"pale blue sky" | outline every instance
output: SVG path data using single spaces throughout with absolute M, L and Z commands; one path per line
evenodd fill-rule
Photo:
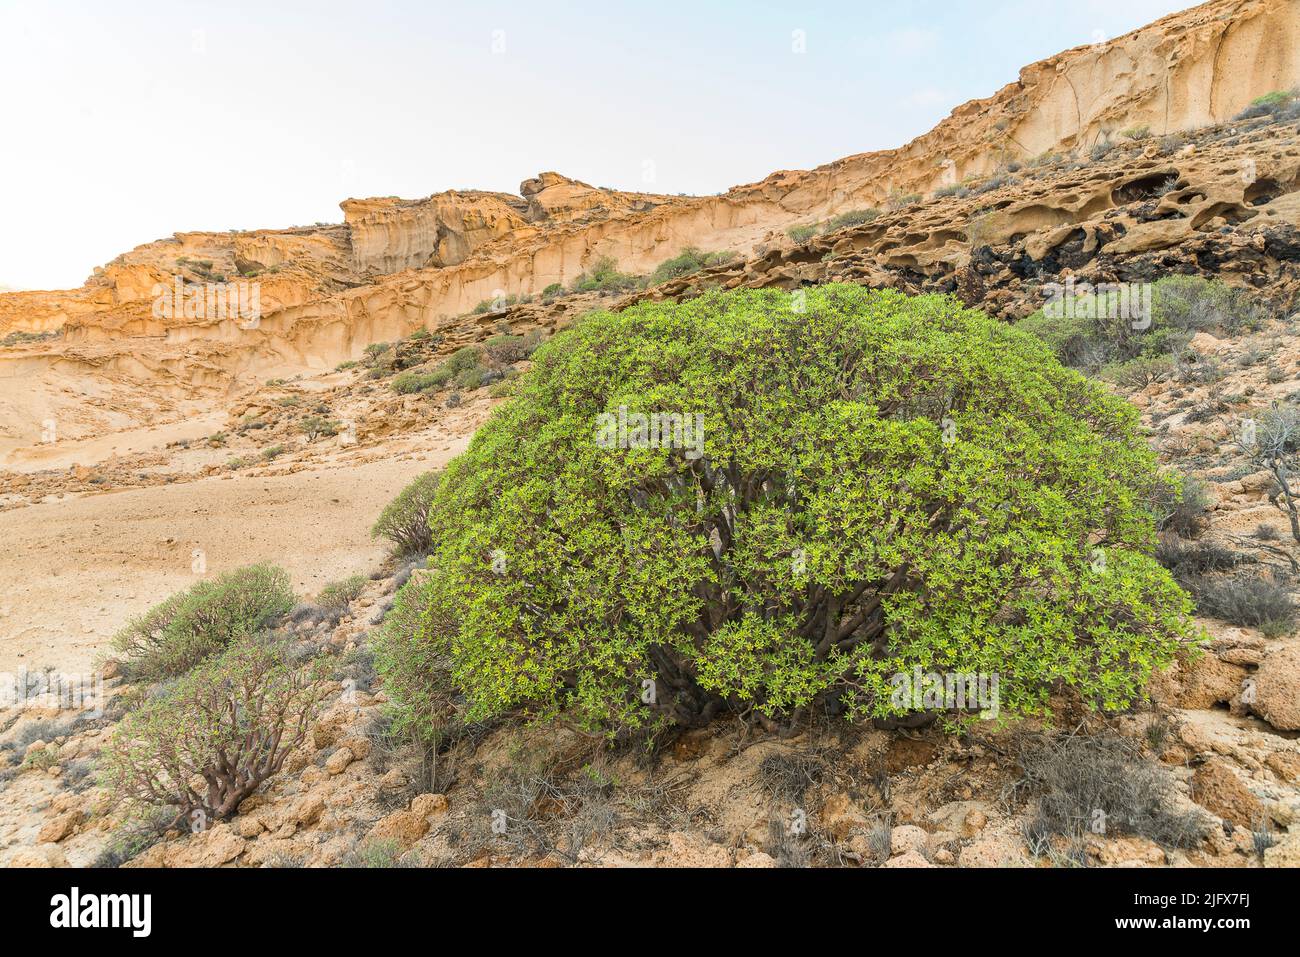
M 515 191 L 520 181 L 548 169 L 599 185 L 668 193 L 710 193 L 760 179 L 776 169 L 809 168 L 854 153 L 899 145 L 930 128 L 956 106 L 1014 81 L 1021 66 L 1070 47 L 1116 36 L 1191 4 L 1183 0 L 927 0 L 812 2 L 417 2 L 413 0 L 246 2 L 0 0 L 0 204 L 0 286 L 59 289 L 79 285 L 94 267 L 141 243 L 186 230 L 273 227 L 341 220 L 338 202 L 349 196 L 396 195 L 413 198 L 454 187 Z M 806 37 L 806 53 L 792 50 L 796 29 Z

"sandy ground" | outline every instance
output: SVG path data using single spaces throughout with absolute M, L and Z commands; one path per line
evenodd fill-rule
M 351 467 L 308 470 L 272 477 L 239 476 L 105 494 L 0 512 L 0 671 L 53 667 L 68 673 L 86 673 L 125 621 L 202 577 L 191 569 L 205 566 L 207 576 L 266 559 L 288 569 L 299 595 L 312 595 L 324 585 L 347 575 L 372 572 L 384 554 L 383 546 L 371 540 L 368 529 L 384 505 L 419 472 L 444 465 L 468 444 L 468 435 L 441 448 Z M 194 564 L 200 551 L 204 563 Z
M 223 410 L 214 412 L 163 425 L 124 430 L 106 435 L 45 444 L 6 447 L 6 443 L 0 441 L 0 468 L 26 473 L 55 469 L 64 469 L 75 465 L 88 466 L 96 465 L 114 456 L 155 449 L 180 440 L 193 441 L 220 430 L 229 418 Z

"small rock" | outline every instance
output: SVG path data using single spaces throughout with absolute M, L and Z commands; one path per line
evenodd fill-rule
M 69 865 L 62 849 L 52 845 L 19 851 L 11 857 L 7 864 L 8 868 L 64 868 Z
M 354 758 L 353 752 L 347 747 L 340 747 L 332 753 L 326 761 L 324 767 L 327 772 L 332 775 L 337 775 L 342 773 L 353 762 Z
M 356 735 L 342 739 L 339 743 L 341 747 L 345 747 L 352 752 L 355 760 L 363 760 L 370 754 L 371 748 L 371 741 L 367 737 Z
M 1294 644 L 1272 652 L 1264 658 L 1254 677 L 1254 700 L 1251 706 L 1252 710 L 1278 730 L 1289 731 L 1300 730 L 1300 644 Z
M 427 818 L 431 816 L 440 816 L 447 813 L 449 809 L 449 801 L 445 794 L 422 794 L 415 797 L 411 803 L 411 811 L 422 817 Z
M 1265 765 L 1285 781 L 1292 783 L 1300 782 L 1300 754 L 1293 751 L 1282 751 L 1269 754 L 1265 761 Z
M 399 768 L 392 768 L 380 778 L 378 785 L 380 789 L 388 791 L 394 791 L 399 790 L 407 785 L 408 780 L 405 774 Z
M 775 859 L 765 852 L 760 851 L 756 851 L 737 863 L 736 867 L 749 869 L 762 868 L 773 868 L 777 867 L 777 863 Z
M 39 831 L 36 839 L 39 844 L 53 844 L 62 841 L 73 833 L 82 816 L 79 811 L 67 811 L 46 822 Z
M 244 839 L 252 839 L 258 837 L 264 829 L 263 823 L 258 816 L 239 816 L 234 821 L 232 826 L 237 834 Z
M 927 847 L 929 839 L 928 833 L 920 827 L 913 825 L 900 825 L 892 829 L 890 837 L 891 856 L 898 856 L 913 853 L 924 853 Z
M 1020 846 L 1009 836 L 987 836 L 978 839 L 970 845 L 959 849 L 958 862 L 962 867 L 975 868 L 989 868 L 1010 866 L 1020 858 Z
M 1300 837 L 1293 836 L 1288 839 L 1266 850 L 1264 854 L 1264 868 L 1300 868 Z
M 319 821 L 325 810 L 326 803 L 323 797 L 315 792 L 310 792 L 297 799 L 291 807 L 287 816 L 288 821 L 305 826 L 309 826 Z
M 1246 828 L 1252 827 L 1264 817 L 1264 809 L 1258 798 L 1250 792 L 1237 775 L 1222 761 L 1210 760 L 1196 769 L 1191 782 L 1191 796 L 1194 801 L 1225 820 Z
M 371 831 L 369 837 L 374 840 L 396 840 L 403 850 L 408 850 L 429 831 L 429 824 L 427 819 L 411 810 L 402 810 L 393 813 L 380 820 Z
M 910 851 L 906 853 L 892 858 L 882 866 L 886 868 L 931 868 L 935 866 L 918 851 Z

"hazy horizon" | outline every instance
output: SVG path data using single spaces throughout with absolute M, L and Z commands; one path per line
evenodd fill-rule
M 18 0 L 0 10 L 0 82 L 24 95 L 10 99 L 3 123 L 12 140 L 0 163 L 11 227 L 0 238 L 0 288 L 71 289 L 114 256 L 177 232 L 272 228 L 343 220 L 337 204 L 346 198 L 395 195 L 414 199 L 457 187 L 515 193 L 521 181 L 549 169 L 598 186 L 659 193 L 713 194 L 784 169 L 809 169 L 848 155 L 904 145 L 972 98 L 987 97 L 1017 77 L 1020 67 L 1072 47 L 1117 36 L 1191 5 L 1181 0 L 1084 0 L 1044 14 L 1043 4 L 1020 0 L 990 3 L 911 0 L 873 10 L 862 4 L 830 3 L 814 8 L 762 2 L 704 8 L 671 0 L 621 11 L 585 2 L 550 11 L 489 2 L 473 7 L 376 0 L 359 20 L 341 2 L 282 5 L 141 2 L 131 13 L 115 13 L 83 0 L 46 3 Z

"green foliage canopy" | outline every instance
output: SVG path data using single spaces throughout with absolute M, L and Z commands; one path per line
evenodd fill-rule
M 615 730 L 666 721 L 698 726 L 724 710 L 753 710 L 771 721 L 796 720 L 818 706 L 856 719 L 897 717 L 909 711 L 890 698 L 893 676 L 914 671 L 998 675 L 1002 714 L 1043 713 L 1051 691 L 1067 686 L 1094 707 L 1123 709 L 1190 637 L 1188 598 L 1151 557 L 1155 525 L 1149 504 L 1160 480 L 1133 408 L 1057 362 L 1042 342 L 947 300 L 832 285 L 795 294 L 748 290 L 591 315 L 537 351 L 534 368 L 442 477 L 429 515 L 435 551 L 417 587 L 421 611 L 384 652 L 388 660 L 445 661 L 474 721 L 514 710 L 542 718 L 562 712 L 593 727 Z M 703 456 L 669 442 L 598 443 L 599 417 L 621 412 L 699 416 L 704 432 Z M 427 691 L 407 668 L 395 703 L 416 714 L 445 692 L 445 674 L 430 675 Z

